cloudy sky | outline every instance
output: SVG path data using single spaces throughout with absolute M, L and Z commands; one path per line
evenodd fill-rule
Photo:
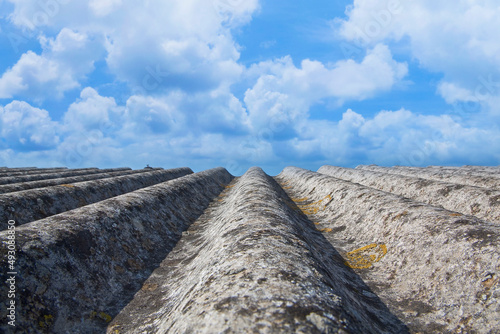
M 293 165 L 315 170 L 323 164 L 353 167 L 359 164 L 400 165 L 499 165 L 500 160 L 500 4 L 495 0 L 384 0 L 380 1 L 358 0 L 295 0 L 0 0 L 0 166 L 143 167 L 147 164 L 166 168 L 188 166 L 197 171 L 222 165 L 237 176 L 256 164 L 273 176 L 286 166 Z

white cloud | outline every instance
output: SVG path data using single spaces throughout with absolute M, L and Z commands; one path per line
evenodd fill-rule
M 409 73 L 407 63 L 399 63 L 392 59 L 392 55 L 387 46 L 380 44 L 369 50 L 360 63 L 353 60 L 342 60 L 332 64 L 324 64 L 318 61 L 306 59 L 301 62 L 301 68 L 296 68 L 289 56 L 273 61 L 268 61 L 253 65 L 249 71 L 252 76 L 261 75 L 258 84 L 263 85 L 268 81 L 270 86 L 278 87 L 287 92 L 309 95 L 312 101 L 326 97 L 335 97 L 339 99 L 348 99 L 361 100 L 372 96 L 380 92 L 389 90 Z
M 477 101 L 473 94 L 470 90 L 460 87 L 457 84 L 449 82 L 441 82 L 438 87 L 438 92 L 445 100 L 448 104 L 452 104 L 458 101 Z
M 78 83 L 73 77 L 63 70 L 57 62 L 51 60 L 38 55 L 29 50 L 27 53 L 23 54 L 18 62 L 10 69 L 5 72 L 0 79 L 0 98 L 12 98 L 16 95 L 41 99 L 51 91 L 59 98 L 62 97 L 62 92 L 78 87 Z
M 225 89 L 220 89 L 207 93 L 197 94 L 191 97 L 188 101 L 188 105 L 181 108 L 191 114 L 192 126 L 204 132 L 215 133 L 224 133 L 231 136 L 238 135 L 243 135 L 248 133 L 250 125 L 247 113 L 241 102 L 235 96 Z
M 128 82 L 138 93 L 155 94 L 166 90 L 179 88 L 187 91 L 196 92 L 214 89 L 221 85 L 229 85 L 237 81 L 244 68 L 237 63 L 239 56 L 238 48 L 232 38 L 230 31 L 223 25 L 225 17 L 220 17 L 211 1 L 186 1 L 162 3 L 156 2 L 148 6 L 141 4 L 133 5 L 134 9 L 121 14 L 121 17 L 113 19 L 121 28 L 105 27 L 109 35 L 107 49 L 108 53 L 107 60 L 108 66 L 119 79 Z
M 89 5 L 89 6 L 93 13 L 97 16 L 105 16 L 109 14 L 113 11 L 120 7 L 122 4 L 122 0 L 90 0 Z
M 54 153 L 63 163 L 71 166 L 86 165 L 98 162 L 126 161 L 131 159 L 152 162 L 162 160 L 163 164 L 166 156 L 179 163 L 190 158 L 198 161 L 216 161 L 232 152 L 239 157 L 247 158 L 254 153 L 254 149 L 239 147 L 239 141 L 248 130 L 246 113 L 240 102 L 231 94 L 223 90 L 190 95 L 178 90 L 162 96 L 150 96 L 132 95 L 123 106 L 117 104 L 113 98 L 102 96 L 94 89 L 87 87 L 80 93 L 80 99 L 71 105 L 60 124 L 64 138 Z
M 123 126 L 119 135 L 128 140 L 134 139 L 142 142 L 146 136 L 162 136 L 167 139 L 179 136 L 183 137 L 190 134 L 199 135 L 206 133 L 224 134 L 228 136 L 240 135 L 249 131 L 248 116 L 240 101 L 225 89 L 214 90 L 214 91 L 192 94 L 177 90 L 161 96 L 155 96 L 133 95 L 127 100 L 125 108 L 125 116 L 122 121 Z
M 103 132 L 104 130 L 110 122 L 119 123 L 123 121 L 123 108 L 119 108 L 113 98 L 100 96 L 95 89 L 88 87 L 81 91 L 80 99 L 70 105 L 67 112 L 65 113 L 63 121 L 66 131 L 71 132 L 79 131 L 98 130 Z
M 500 133 L 495 125 L 488 126 L 484 124 L 467 127 L 455 121 L 447 115 L 435 116 L 418 114 L 404 109 L 393 111 L 381 111 L 371 118 L 365 117 L 349 109 L 343 115 L 342 119 L 338 122 L 334 122 L 319 120 L 309 121 L 301 130 L 298 139 L 290 141 L 291 149 L 300 157 L 307 157 L 320 152 L 321 156 L 318 160 L 339 165 L 353 165 L 363 163 L 374 163 L 384 165 L 414 165 L 445 164 L 455 161 L 462 163 L 491 164 L 500 159 L 500 155 L 492 155 L 491 152 L 500 150 Z
M 233 28 L 241 26 L 247 24 L 251 19 L 253 14 L 260 9 L 259 0 L 211 0 L 213 1 L 207 1 L 213 5 L 217 13 L 222 20 L 223 24 L 229 27 Z
M 126 107 L 126 118 L 124 123 L 123 134 L 126 137 L 142 137 L 144 141 L 146 136 L 157 135 L 171 135 L 174 133 L 178 134 L 178 131 L 185 128 L 185 121 L 184 116 L 177 108 L 178 104 L 183 97 L 176 93 L 164 98 L 159 98 L 140 96 L 133 96 L 128 99 Z
M 275 61 L 269 61 L 254 65 L 249 71 L 251 75 L 259 77 L 253 88 L 248 90 L 245 95 L 245 102 L 249 112 L 252 123 L 257 131 L 267 129 L 273 131 L 271 122 L 280 123 L 283 128 L 302 122 L 306 119 L 310 106 L 326 98 L 335 98 L 340 105 L 345 100 L 361 100 L 371 97 L 380 92 L 388 91 L 401 81 L 408 73 L 407 64 L 394 61 L 390 52 L 386 46 L 378 45 L 368 51 L 364 59 L 359 63 L 352 60 L 341 61 L 326 66 L 321 62 L 305 59 L 301 64 L 301 68 L 296 68 L 289 56 Z
M 500 29 L 500 5 L 497 1 L 487 0 L 481 1 L 459 0 L 452 4 L 443 0 L 435 1 L 428 0 L 422 1 L 393 0 L 381 1 L 354 0 L 353 4 L 347 11 L 347 20 L 336 19 L 339 34 L 355 47 L 363 48 L 383 42 L 397 49 L 399 53 L 416 59 L 424 69 L 443 74 L 443 78 L 437 85 L 437 92 L 450 106 L 451 115 L 464 126 L 463 133 L 469 133 L 466 126 L 476 129 L 477 137 L 489 142 L 489 136 L 483 136 L 482 129 L 489 133 L 492 126 L 500 122 L 500 45 L 497 34 Z M 469 137 L 469 143 L 462 143 L 458 136 L 453 144 L 474 156 L 478 151 L 488 155 L 483 148 L 470 151 L 466 150 L 478 139 Z M 495 137 L 495 131 L 490 133 Z
M 98 57 L 99 51 L 99 46 L 85 34 L 75 32 L 65 28 L 61 30 L 56 39 L 39 37 L 44 52 L 40 55 L 30 51 L 22 55 L 18 62 L 4 73 L 0 79 L 0 98 L 24 97 L 28 99 L 39 101 L 52 98 L 61 98 L 65 92 L 80 87 L 79 81 L 94 69 L 94 59 Z
M 238 79 L 244 68 L 237 63 L 239 56 L 238 47 L 232 37 L 231 30 L 249 22 L 253 13 L 259 9 L 258 0 L 243 1 L 239 0 L 200 0 L 166 1 L 157 0 L 142 2 L 129 0 L 81 1 L 51 0 L 51 8 L 46 10 L 44 1 L 30 0 L 13 1 L 15 9 L 9 18 L 17 25 L 34 31 L 39 30 L 68 28 L 92 36 L 106 36 L 106 60 L 109 68 L 118 79 L 127 82 L 138 94 L 159 94 L 168 89 L 179 88 L 190 91 L 204 91 L 230 85 Z M 46 16 L 46 20 L 34 19 L 41 13 Z
M 4 107 L 0 106 L 0 134 L 8 148 L 24 151 L 29 150 L 35 151 L 48 148 L 52 148 L 58 144 L 59 140 L 57 133 L 57 123 L 52 121 L 47 111 L 45 110 L 32 107 L 28 103 L 19 101 L 13 101 Z
M 30 159 L 40 159 L 52 165 L 85 166 L 116 166 L 117 162 L 138 168 L 148 164 L 169 167 L 169 164 L 195 166 L 200 169 L 222 164 L 239 174 L 252 165 L 271 166 L 297 164 L 319 165 L 325 163 L 341 165 L 352 165 L 362 163 L 421 165 L 459 161 L 463 163 L 491 163 L 500 159 L 499 155 L 491 155 L 493 151 L 500 152 L 500 133 L 494 124 L 478 124 L 474 126 L 466 126 L 445 115 L 439 116 L 421 115 L 405 109 L 394 111 L 382 111 L 371 117 L 364 116 L 350 109 L 346 111 L 339 122 L 303 119 L 299 126 L 293 122 L 294 135 L 274 138 L 252 134 L 236 134 L 211 133 L 198 127 L 194 120 L 179 114 L 177 109 L 186 107 L 180 94 L 160 99 L 138 96 L 131 98 L 125 106 L 117 106 L 113 99 L 101 96 L 93 89 L 87 88 L 82 91 L 80 100 L 73 104 L 61 124 L 51 121 L 46 111 L 31 107 L 25 102 L 14 102 L 1 109 L 2 137 L 8 138 L 7 146 L 0 150 L 0 159 L 9 163 L 29 164 Z M 121 120 L 103 131 L 98 128 L 97 120 L 106 120 L 121 116 Z M 64 131 L 56 130 L 64 126 Z
M 374 45 L 381 42 L 399 41 L 408 36 L 412 54 L 425 68 L 444 74 L 446 80 L 473 90 L 480 84 L 480 77 L 486 78 L 489 74 L 499 75 L 500 61 L 500 46 L 497 33 L 500 29 L 500 6 L 498 2 L 490 0 L 481 1 L 457 0 L 452 4 L 444 0 L 430 1 L 387 0 L 383 1 L 355 0 L 347 12 L 347 20 L 337 20 L 340 35 L 358 45 Z
M 238 166 L 287 164 L 319 161 L 343 165 L 359 163 L 399 164 L 420 164 L 459 161 L 477 163 L 499 159 L 490 152 L 500 152 L 498 129 L 492 121 L 500 117 L 499 84 L 499 45 L 496 40 L 498 5 L 491 1 L 475 2 L 460 0 L 452 5 L 443 1 L 381 1 L 355 0 L 344 23 L 339 20 L 340 34 L 354 44 L 361 38 L 366 53 L 359 59 L 327 63 L 305 58 L 296 66 L 289 56 L 259 63 L 247 68 L 239 63 L 240 49 L 233 37 L 233 31 L 248 22 L 259 9 L 258 0 L 187 0 L 183 1 L 81 0 L 11 0 L 15 9 L 9 20 L 39 35 L 42 53 L 26 52 L 0 79 L 0 97 L 33 99 L 36 103 L 87 86 L 86 77 L 93 73 L 95 60 L 104 60 L 111 75 L 132 89 L 132 93 L 124 90 L 113 97 L 100 95 L 101 88 L 84 88 L 59 122 L 52 121 L 46 111 L 17 101 L 1 108 L 2 138 L 9 138 L 0 149 L 0 159 L 27 165 L 32 161 L 55 161 L 74 167 L 83 165 L 144 167 L 146 163 L 167 167 L 171 164 L 207 168 L 227 162 Z M 371 117 L 347 109 L 339 122 L 309 119 L 309 112 L 312 106 L 326 101 L 337 107 L 351 101 L 365 100 L 397 88 L 408 74 L 408 64 L 394 59 L 391 51 L 401 54 L 393 42 L 409 41 L 411 53 L 425 68 L 445 73 L 437 92 L 450 104 L 465 102 L 477 103 L 490 111 L 465 122 L 446 116 L 426 116 L 408 110 L 382 111 Z M 230 93 L 233 83 L 238 83 L 238 89 L 249 83 L 243 102 Z

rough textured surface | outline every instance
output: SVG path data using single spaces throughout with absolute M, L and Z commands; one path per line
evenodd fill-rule
M 468 187 L 465 182 L 482 180 L 484 188 L 497 178 L 497 168 L 470 166 L 458 168 L 432 166 L 425 168 L 383 168 L 384 174 L 370 172 L 362 167 L 341 175 L 346 180 L 297 168 L 287 168 L 273 179 L 257 168 L 250 169 L 244 176 L 235 179 L 223 168 L 188 175 L 148 187 L 142 178 L 173 171 L 145 171 L 93 181 L 67 183 L 0 195 L 8 210 L 4 211 L 1 228 L 7 228 L 6 220 L 22 218 L 35 210 L 70 210 L 16 227 L 15 233 L 17 245 L 16 270 L 17 331 L 6 325 L 4 307 L 0 308 L 0 332 L 13 333 L 246 333 L 470 333 L 500 334 L 500 269 L 499 224 L 463 214 L 486 193 L 493 194 L 497 190 Z M 448 200 L 469 188 L 479 192 L 469 192 L 470 201 L 458 210 L 451 211 L 424 203 L 454 204 Z M 432 181 L 428 178 L 403 177 L 396 172 L 452 175 L 455 181 Z M 0 259 L 2 268 L 6 268 L 8 243 L 13 233 L 0 231 Z M 0 173 L 36 172 L 47 175 L 47 169 L 0 169 Z M 74 209 L 76 199 L 98 201 L 92 204 Z M 128 186 L 130 177 L 141 181 L 137 190 Z M 5 302 L 8 284 L 1 284 L 0 295 Z M 5 269 L 0 275 L 1 282 L 5 283 L 7 273 Z M 127 193 L 116 197 L 118 187 Z M 185 175 L 190 169 L 180 169 Z
M 297 168 L 286 168 L 277 178 L 297 204 L 319 228 L 346 260 L 396 315 L 408 325 L 412 331 L 426 333 L 473 333 L 494 333 L 500 326 L 500 287 L 497 282 L 500 272 L 500 227 L 480 220 L 474 217 L 462 215 L 350 182 Z
M 68 169 L 66 168 L 54 168 L 52 169 L 39 169 L 17 170 L 1 170 L 0 168 L 0 178 L 7 177 L 16 176 L 29 175 L 40 174 L 59 173 L 63 171 L 68 171 Z M 96 170 L 99 168 L 83 168 L 79 169 L 73 169 L 70 171 L 89 171 Z
M 68 170 L 68 168 L 66 167 L 55 167 L 47 168 L 27 167 L 20 167 L 14 168 L 4 167 L 0 167 L 0 172 L 22 171 L 31 171 L 35 170 L 37 171 L 52 170 L 56 169 L 57 170 Z
M 497 178 L 500 178 L 500 166 L 468 166 L 456 167 L 434 166 L 428 166 L 427 169 L 433 169 L 438 170 L 443 172 L 460 173 L 467 175 L 474 175 L 485 176 L 483 175 L 488 174 Z M 418 167 L 406 167 L 409 168 L 420 168 Z M 404 166 L 399 166 L 402 167 Z
M 5 185 L 0 185 L 0 194 L 19 191 L 27 190 L 32 189 L 65 184 L 69 184 L 86 181 L 109 178 L 124 175 L 134 174 L 148 172 L 152 170 L 148 169 L 134 170 L 125 169 L 123 171 L 107 172 L 77 176 L 52 179 L 9 184 Z M 160 170 L 159 168 L 154 170 Z
M 188 231 L 181 241 L 145 283 L 134 299 L 114 320 L 108 328 L 108 333 L 258 333 L 380 333 L 384 332 L 405 333 L 405 326 L 395 318 L 357 276 L 345 266 L 342 259 L 307 219 L 291 206 L 291 202 L 275 182 L 260 169 L 253 168 L 233 184 Z
M 323 166 L 317 172 L 378 189 L 437 206 L 441 206 L 449 210 L 475 216 L 495 223 L 500 224 L 500 190 L 489 189 L 464 185 L 424 179 L 396 174 L 389 174 L 372 171 L 331 166 Z
M 0 185 L 40 180 L 44 180 L 83 175 L 103 173 L 119 171 L 126 170 L 130 170 L 130 168 L 114 168 L 110 169 L 72 170 L 63 170 L 59 172 L 39 173 L 34 174 L 30 175 L 26 175 L 3 177 L 0 178 Z
M 224 169 L 219 168 L 187 176 L 133 192 L 19 227 L 16 231 L 16 239 L 19 249 L 17 269 L 21 274 L 17 282 L 19 297 L 17 328 L 18 333 L 103 333 L 107 324 L 132 297 L 152 271 L 175 245 L 181 234 L 205 209 L 213 198 L 217 196 L 231 180 L 232 176 Z M 0 232 L 0 239 L 3 245 L 1 256 L 5 259 L 6 232 Z M 1 285 L 1 296 L 6 296 L 6 285 Z M 8 326 L 2 321 L 0 330 L 9 331 Z M 5 319 L 5 308 L 1 308 L 1 320 Z M 2 283 L 6 278 L 5 272 L 0 272 Z
M 453 183 L 487 188 L 492 189 L 500 190 L 500 178 L 489 175 L 485 175 L 479 171 L 481 171 L 482 167 L 469 167 L 469 171 L 476 171 L 471 174 L 464 173 L 461 169 L 442 170 L 437 168 L 429 168 L 407 167 L 400 166 L 390 167 L 382 167 L 374 165 L 361 165 L 355 168 L 376 171 L 386 173 L 403 175 Z
M 169 170 L 157 170 L 131 175 L 120 176 L 109 179 L 103 179 L 28 190 L 0 195 L 0 220 L 5 222 L 12 218 L 19 225 L 27 223 L 80 207 L 142 188 L 166 181 L 192 173 L 189 168 L 178 168 Z

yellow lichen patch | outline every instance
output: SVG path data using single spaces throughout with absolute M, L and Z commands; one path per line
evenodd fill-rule
M 331 199 L 331 195 L 327 195 L 326 197 L 316 202 L 304 205 L 301 205 L 301 207 L 305 207 L 317 205 L 321 204 L 323 201 L 327 200 L 329 201 L 325 204 L 325 206 L 329 202 L 330 202 L 332 198 Z
M 319 210 L 319 208 L 315 207 L 313 208 L 311 208 L 301 209 L 302 212 L 307 215 L 312 214 L 316 214 Z
M 63 184 L 59 186 L 70 188 L 74 188 L 76 186 L 69 184 Z
M 224 188 L 228 189 L 233 188 L 236 184 L 232 184 L 234 185 L 229 185 Z
M 317 222 L 313 223 L 316 225 L 320 225 L 322 223 Z
M 450 216 L 456 217 L 461 216 L 463 215 L 459 213 L 451 213 Z
M 44 329 L 46 329 L 50 327 L 53 323 L 53 316 L 51 315 L 44 315 L 43 318 L 43 320 L 39 321 L 39 326 Z
M 108 327 L 108 332 L 111 333 L 115 334 L 119 334 L 121 333 L 120 329 L 121 331 L 121 327 L 122 326 L 114 324 L 116 325 L 114 325 L 110 327 Z
M 303 213 L 307 215 L 310 214 L 315 214 L 320 211 L 325 210 L 326 206 L 332 199 L 331 195 L 327 195 L 326 197 L 316 202 L 308 204 L 301 205 L 297 205 Z M 323 202 L 327 201 L 326 202 L 326 203 Z
M 107 323 L 111 322 L 112 318 L 110 315 L 104 312 L 100 312 L 92 311 L 90 314 L 90 319 L 98 318 L 107 322 Z
M 387 248 L 385 244 L 378 244 L 374 243 L 369 245 L 368 245 L 350 252 L 346 253 L 347 261 L 344 263 L 351 268 L 356 269 L 363 269 L 370 268 L 374 263 L 379 261 L 385 256 L 387 252 Z
M 99 318 L 107 322 L 107 323 L 111 322 L 112 318 L 110 315 L 104 312 L 99 312 L 99 315 L 98 313 Z
M 294 202 L 303 202 L 308 200 L 308 199 L 306 196 L 305 198 L 300 198 L 298 199 L 292 198 L 293 203 Z
M 324 232 L 328 233 L 333 231 L 333 229 L 331 228 L 320 228 L 322 229 L 318 229 L 318 231 L 323 232 Z

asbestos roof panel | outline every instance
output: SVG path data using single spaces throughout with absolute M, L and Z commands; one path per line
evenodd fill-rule
M 500 168 L 477 166 L 451 167 L 382 167 L 371 165 L 352 169 L 325 165 L 316 172 L 290 166 L 273 178 L 259 168 L 251 168 L 242 177 L 234 177 L 221 167 L 193 174 L 189 168 L 132 170 L 66 169 L 0 169 L 0 180 L 18 180 L 0 185 L 0 210 L 3 224 L 0 232 L 2 265 L 0 293 L 4 301 L 15 300 L 15 332 L 32 333 L 307 333 L 497 333 L 500 326 Z M 9 310 L 1 308 L 0 331 L 7 333 L 13 329 L 8 323 Z

